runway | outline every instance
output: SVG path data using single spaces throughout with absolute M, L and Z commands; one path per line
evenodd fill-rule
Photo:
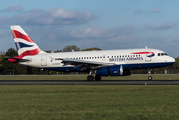
M 179 80 L 155 80 L 151 81 L 145 80 L 112 80 L 96 81 L 79 80 L 0 80 L 0 85 L 179 85 Z

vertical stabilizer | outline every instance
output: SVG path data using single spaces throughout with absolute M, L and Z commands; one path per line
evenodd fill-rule
M 15 43 L 18 53 L 18 55 L 22 57 L 27 56 L 31 56 L 36 55 L 42 53 L 46 53 L 40 49 L 36 44 L 28 35 L 20 26 L 16 25 L 17 26 L 11 26 L 11 29 L 12 33 Z

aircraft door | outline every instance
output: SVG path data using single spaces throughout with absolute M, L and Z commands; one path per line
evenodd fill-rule
M 150 49 L 150 51 L 146 49 L 145 53 L 146 51 L 145 57 L 145 61 L 151 61 L 152 59 L 151 54 L 152 54 Z
M 46 55 L 42 55 L 41 58 L 41 66 L 47 66 L 47 56 Z

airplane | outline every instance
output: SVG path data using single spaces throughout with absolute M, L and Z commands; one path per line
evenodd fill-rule
M 146 47 L 145 49 L 130 49 L 112 50 L 90 51 L 82 51 L 78 52 L 74 51 L 70 52 L 50 53 L 47 53 L 40 49 L 37 45 L 29 36 L 19 25 L 10 26 L 15 43 L 19 55 L 8 59 L 9 62 L 16 63 L 22 65 L 49 70 L 64 72 L 80 72 L 87 71 L 90 73 L 87 77 L 87 81 L 93 81 L 94 79 L 97 81 L 101 80 L 101 76 L 122 76 L 131 75 L 131 70 L 144 69 L 148 69 L 150 70 L 154 68 L 158 68 L 167 66 L 171 65 L 175 63 L 175 59 L 168 54 L 161 50 L 155 49 L 150 49 Z M 151 77 L 149 73 L 148 79 L 152 81 L 152 75 Z M 92 75 L 95 74 L 95 77 Z

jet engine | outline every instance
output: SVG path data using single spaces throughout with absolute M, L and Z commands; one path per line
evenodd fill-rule
M 116 65 L 114 66 L 109 66 L 101 67 L 96 69 L 96 75 L 101 76 L 118 76 L 131 75 L 131 71 L 129 70 L 123 70 L 123 66 L 121 65 Z

